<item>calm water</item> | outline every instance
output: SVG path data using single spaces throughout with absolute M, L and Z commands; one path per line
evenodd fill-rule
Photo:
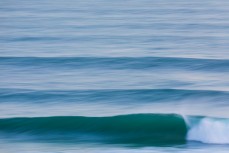
M 171 1 L 147 0 L 128 0 L 124 1 L 88 0 L 83 1 L 71 0 L 42 0 L 38 1 L 32 0 L 1 0 L 0 5 L 0 153 L 71 153 L 80 152 L 117 153 L 121 152 L 142 153 L 189 153 L 193 152 L 200 153 L 216 152 L 225 153 L 229 150 L 229 58 L 229 1 L 225 0 L 212 1 L 208 0 L 204 1 L 194 0 L 190 1 L 180 0 Z

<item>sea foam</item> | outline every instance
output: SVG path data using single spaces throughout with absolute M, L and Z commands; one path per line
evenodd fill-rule
M 204 143 L 224 144 L 229 144 L 229 120 L 227 119 L 223 119 L 207 118 L 203 118 L 198 121 L 199 122 L 192 123 L 190 122 L 188 123 L 190 128 L 187 134 L 187 140 L 203 142 Z

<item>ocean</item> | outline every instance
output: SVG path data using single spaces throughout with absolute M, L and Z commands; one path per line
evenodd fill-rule
M 224 153 L 229 153 L 229 29 L 229 0 L 207 0 L 203 1 L 197 0 L 188 1 L 184 0 L 118 0 L 114 1 L 102 0 L 38 0 L 0 0 L 0 153 L 143 153 L 207 153 L 211 152 Z

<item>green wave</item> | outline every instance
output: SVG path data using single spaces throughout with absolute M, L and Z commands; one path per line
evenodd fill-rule
M 53 117 L 45 117 L 23 118 L 14 118 L 0 119 L 0 132 L 10 136 L 10 133 L 13 137 L 17 135 L 28 135 L 34 138 L 67 140 L 68 139 L 75 141 L 91 141 L 97 142 L 101 141 L 107 143 L 120 143 L 152 145 L 158 144 L 176 144 L 185 143 L 186 140 L 187 128 L 186 124 L 184 120 L 181 116 L 174 114 L 131 114 L 129 115 L 123 115 L 108 117 L 89 117 L 75 116 Z

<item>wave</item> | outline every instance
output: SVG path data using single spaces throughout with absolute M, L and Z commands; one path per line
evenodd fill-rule
M 218 106 L 221 101 L 223 105 L 229 97 L 229 92 L 225 91 L 201 90 L 196 90 L 174 89 L 117 89 L 111 90 L 113 89 L 101 90 L 34 90 L 24 89 L 0 88 L 0 102 L 18 102 L 22 103 L 29 102 L 33 103 L 38 102 L 65 102 L 63 103 L 70 102 L 101 102 L 128 103 L 137 103 L 142 102 L 140 103 L 167 102 L 175 102 L 173 101 L 180 102 L 192 101 L 195 102 L 197 98 L 202 102 L 206 101 L 208 103 L 212 102 L 213 103 L 217 102 Z
M 223 71 L 228 72 L 229 70 L 227 65 L 229 65 L 229 60 L 215 59 L 208 59 L 186 58 L 164 57 L 0 57 L 0 65 L 5 66 L 12 66 L 26 68 L 51 68 L 66 69 L 79 68 L 110 69 L 135 69 L 139 70 L 150 69 L 175 69 L 196 70 L 217 71 L 221 72 Z
M 76 116 L 72 117 L 68 116 L 64 117 L 47 117 L 25 118 L 18 118 L 0 119 L 0 132 L 11 134 L 15 136 L 19 134 L 28 135 L 36 138 L 49 139 L 71 139 L 77 141 L 93 141 L 97 142 L 101 141 L 107 143 L 135 144 L 149 145 L 150 144 L 170 144 L 185 143 L 185 135 L 187 131 L 185 123 L 181 116 L 176 115 L 172 114 L 168 115 L 154 114 L 133 114 L 129 115 L 124 115 L 108 117 L 88 117 Z
M 198 141 L 204 143 L 229 143 L 228 135 L 229 137 L 229 119 L 224 119 L 196 116 L 191 116 L 185 117 L 175 114 L 129 114 L 125 115 L 102 117 L 88 117 L 78 116 L 46 117 L 24 118 L 8 118 L 0 119 L 0 132 L 8 136 L 10 135 L 28 135 L 35 138 L 50 139 L 60 139 L 65 140 L 70 139 L 74 141 L 89 141 L 109 143 L 144 145 L 160 145 L 183 144 L 189 141 Z

